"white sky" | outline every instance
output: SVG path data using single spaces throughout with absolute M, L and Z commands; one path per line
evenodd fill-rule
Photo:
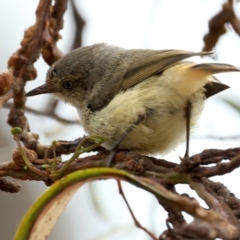
M 83 43 L 87 45 L 99 42 L 105 42 L 127 48 L 178 49 L 200 51 L 203 45 L 202 39 L 207 30 L 209 18 L 220 10 L 222 1 L 216 0 L 128 0 L 83 0 L 78 2 L 79 9 L 86 21 Z M 115 232 L 100 239 L 148 239 L 145 233 L 133 227 L 132 220 L 118 192 L 115 182 L 101 181 L 91 185 L 91 189 L 86 185 L 76 194 L 57 224 L 50 238 L 51 240 L 64 239 L 99 239 L 98 235 L 110 231 L 110 227 L 114 227 Z M 238 73 L 217 75 L 221 81 L 231 86 L 230 89 L 207 101 L 205 109 L 199 122 L 199 127 L 192 138 L 191 145 L 191 155 L 200 152 L 206 148 L 220 148 L 237 147 L 240 139 L 223 141 L 201 137 L 206 135 L 227 136 L 240 134 L 240 115 L 221 103 L 223 97 L 239 102 L 240 87 L 240 77 Z M 34 23 L 36 6 L 39 1 L 27 0 L 11 0 L 7 1 L 0 1 L 0 33 L 1 54 L 0 71 L 6 71 L 6 63 L 10 55 L 18 48 L 24 30 Z M 158 205 L 154 197 L 125 183 L 124 191 L 139 221 L 146 227 L 155 232 L 158 237 L 165 227 L 165 213 Z M 71 140 L 83 135 L 81 127 L 77 126 L 63 126 L 51 120 L 37 116 L 28 115 L 32 131 L 40 133 L 42 143 L 48 144 L 55 139 L 66 139 Z M 230 27 L 227 34 L 222 37 L 215 51 L 218 57 L 217 61 L 232 64 L 240 67 L 240 39 Z M 20 221 L 21 217 L 31 203 L 46 187 L 41 183 L 31 183 L 24 184 L 22 192 L 15 195 L 7 195 L 0 192 L 0 199 L 6 200 L 0 206 L 0 212 L 4 214 L 4 209 L 19 205 L 17 198 L 24 193 L 26 205 L 16 220 L 16 224 Z M 69 10 L 65 17 L 65 26 L 62 32 L 63 40 L 59 42 L 59 46 L 65 53 L 69 51 L 74 35 L 73 24 Z M 8 111 L 2 111 L 0 115 L 0 119 L 3 119 L 0 132 L 6 136 L 7 142 L 0 149 L 6 158 L 1 161 L 11 160 L 11 152 L 16 146 L 9 135 L 9 129 L 4 129 Z M 224 182 L 236 195 L 240 197 L 237 180 L 240 173 L 239 169 L 232 173 L 215 179 Z M 27 91 L 39 85 L 45 80 L 45 76 L 48 66 L 40 59 L 37 63 L 38 77 L 36 81 L 28 82 Z M 95 194 L 95 198 L 102 203 L 105 219 L 96 214 L 92 202 L 91 191 Z M 28 105 L 35 108 L 42 108 L 48 96 L 38 96 L 28 101 Z M 74 109 L 69 106 L 62 104 L 59 113 L 64 116 L 76 119 L 77 115 Z M 164 158 L 178 162 L 178 155 L 183 155 L 185 147 L 181 146 L 172 153 Z M 14 231 L 0 226 L 0 232 L 6 235 Z M 194 58 L 195 61 L 214 61 L 208 58 L 202 59 Z M 9 215 L 6 211 L 5 220 L 10 223 L 11 219 L 7 219 Z M 185 192 L 187 187 L 179 187 L 180 191 Z M 239 5 L 236 11 L 240 12 Z

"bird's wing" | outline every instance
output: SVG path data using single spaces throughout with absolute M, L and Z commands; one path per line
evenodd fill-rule
M 200 52 L 196 53 L 187 51 L 177 50 L 164 50 L 162 51 L 156 51 L 146 52 L 139 58 L 132 62 L 129 66 L 124 76 L 123 81 L 121 86 L 121 90 L 126 90 L 154 75 L 159 74 L 176 63 L 183 60 L 193 56 L 199 56 L 208 55 L 212 52 Z
M 98 91 L 93 93 L 90 97 L 89 104 L 89 108 L 93 111 L 97 111 L 101 109 L 107 105 L 114 97 L 119 91 L 124 91 L 130 88 L 156 74 L 161 74 L 165 70 L 178 62 L 193 56 L 200 56 L 212 54 L 209 52 L 202 52 L 196 53 L 188 51 L 176 50 L 124 50 L 124 52 L 114 58 L 109 60 L 107 56 L 103 58 L 103 64 L 105 60 L 110 66 L 114 65 L 115 67 L 112 72 L 106 71 L 106 83 L 108 84 L 103 84 L 100 82 L 96 84 Z M 111 79 L 109 82 L 109 78 Z
M 119 91 L 125 91 L 150 77 L 161 73 L 175 64 L 183 60 L 193 56 L 199 56 L 208 55 L 212 52 L 194 52 L 178 50 L 130 50 L 126 50 L 123 55 L 116 56 L 116 60 L 114 60 L 119 62 L 112 63 L 115 67 L 111 74 L 112 75 L 107 74 L 107 80 L 110 76 L 111 81 L 106 81 L 107 85 L 99 83 L 98 90 L 99 93 L 94 93 L 89 102 L 89 106 L 92 111 L 97 111 L 101 109 L 107 105 L 114 97 Z M 207 64 L 200 64 L 192 65 L 192 67 L 189 66 L 189 70 L 198 71 L 204 71 L 209 72 L 210 75 L 216 73 L 225 72 L 238 71 L 238 69 L 230 65 L 224 64 L 219 64 L 209 63 Z M 210 84 L 211 85 L 206 84 L 206 97 L 209 97 L 221 91 L 225 90 L 227 86 L 218 82 Z M 130 54 L 131 58 L 128 58 Z

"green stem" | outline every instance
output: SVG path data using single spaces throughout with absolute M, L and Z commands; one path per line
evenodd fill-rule
M 20 142 L 19 138 L 16 136 L 14 136 L 14 137 L 16 141 L 22 157 L 24 162 L 29 169 L 35 173 L 40 176 L 47 177 L 49 176 L 45 173 L 39 170 L 31 163 L 23 150 L 21 145 Z
M 68 168 L 73 161 L 81 154 L 85 152 L 88 152 L 94 149 L 102 144 L 105 140 L 105 138 L 98 136 L 94 136 L 86 138 L 85 138 L 80 142 L 71 158 L 56 172 L 50 175 L 49 177 L 54 178 L 60 178 L 63 174 Z M 89 139 L 94 141 L 96 142 L 98 142 L 93 145 L 89 147 L 85 148 L 83 148 L 84 143 L 88 141 Z

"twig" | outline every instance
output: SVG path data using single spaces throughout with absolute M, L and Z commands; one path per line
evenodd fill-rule
M 8 122 L 12 127 L 21 127 L 23 130 L 23 134 L 28 133 L 29 129 L 27 120 L 24 114 L 25 103 L 24 92 L 24 86 L 27 80 L 31 80 L 36 78 L 37 72 L 33 65 L 40 55 L 41 49 L 45 42 L 46 31 L 46 27 L 50 16 L 50 12 L 51 0 L 40 0 L 36 12 L 36 23 L 25 31 L 24 37 L 21 43 L 21 48 L 16 51 L 11 57 L 8 62 L 8 67 L 11 71 L 14 77 L 13 86 L 12 84 L 13 92 L 13 96 L 14 100 L 13 102 L 13 106 L 10 112 Z
M 40 0 L 36 12 L 36 23 L 25 31 L 24 37 L 21 43 L 21 48 L 12 55 L 8 62 L 9 71 L 14 76 L 14 80 L 10 90 L 5 93 L 1 100 L 1 105 L 13 96 L 13 105 L 10 111 L 8 122 L 12 127 L 20 127 L 23 131 L 21 138 L 25 146 L 38 146 L 38 136 L 29 133 L 29 125 L 27 119 L 24 114 L 25 108 L 24 86 L 27 81 L 35 78 L 37 74 L 36 70 L 33 65 L 35 61 L 39 58 L 40 53 L 42 52 L 44 59 L 50 64 L 64 55 L 56 48 L 56 43 L 60 37 L 58 31 L 63 27 L 63 15 L 67 6 L 67 0 L 61 1 L 59 0 L 55 1 L 55 5 L 51 8 L 51 0 Z M 58 120 L 64 122 L 70 122 L 57 116 L 53 113 L 48 112 L 49 117 L 54 117 Z
M 126 204 L 129 211 L 131 215 L 134 222 L 135 226 L 141 229 L 145 232 L 154 240 L 158 240 L 158 239 L 154 234 L 149 231 L 139 223 L 139 222 L 136 218 L 126 198 L 122 189 L 121 183 L 118 179 L 117 181 L 119 192 L 119 194 L 122 196 L 125 203 Z
M 51 110 L 44 111 L 40 111 L 26 106 L 25 108 L 26 112 L 37 115 L 46 117 L 51 118 L 61 123 L 66 124 L 79 124 L 79 121 L 75 120 L 70 120 L 63 118 L 59 116 L 53 111 L 52 112 L 52 107 Z M 11 108 L 12 104 L 10 103 L 5 103 L 4 106 L 4 108 L 9 109 Z
M 213 167 L 202 167 L 195 170 L 194 171 L 191 175 L 198 178 L 206 177 L 210 177 L 219 175 L 223 175 L 232 171 L 240 166 L 240 155 L 238 155 L 232 159 L 227 163 L 220 163 Z
M 204 171 L 205 167 L 200 167 L 200 165 L 205 165 L 222 162 L 221 161 L 226 159 L 230 159 L 230 160 L 240 155 L 240 148 L 230 148 L 225 150 L 215 149 L 208 149 L 198 154 L 194 155 L 189 158 L 184 158 L 179 166 L 176 167 L 176 171 L 181 172 L 193 174 L 192 171 L 193 169 L 200 172 Z M 217 165 L 211 168 L 211 169 L 215 171 L 219 171 L 219 170 L 222 165 Z
M 146 176 L 155 179 L 159 179 L 162 184 L 172 184 L 172 181 L 166 180 L 164 174 L 171 173 L 175 171 L 179 171 L 183 168 L 180 167 L 182 163 L 180 165 L 174 164 L 170 167 L 166 165 L 166 160 L 162 160 L 151 157 L 144 156 L 133 152 L 123 151 L 119 151 L 116 156 L 116 161 L 113 167 L 125 170 L 133 174 L 140 176 Z M 195 169 L 189 164 L 190 168 L 189 172 L 186 168 L 184 172 L 189 174 L 192 178 L 196 178 L 200 179 L 209 175 L 213 176 L 231 171 L 235 168 L 239 166 L 239 154 L 228 163 L 221 163 L 213 167 L 197 167 Z M 70 165 L 66 174 L 77 170 L 95 167 L 105 167 L 109 153 L 109 152 L 100 147 L 94 150 L 100 151 L 95 155 L 77 159 Z M 22 166 L 15 166 L 10 162 L 8 163 L 0 164 L 0 177 L 9 176 L 15 178 L 19 178 L 19 170 L 24 179 L 28 179 L 29 171 L 21 172 Z M 73 153 L 82 138 L 80 138 L 73 141 L 57 141 L 55 149 L 57 157 L 63 154 Z M 46 146 L 39 144 L 35 145 L 35 140 L 31 140 L 31 138 L 35 138 L 31 135 L 28 135 L 29 139 L 25 141 L 30 142 L 29 146 L 37 155 L 39 159 L 34 160 L 33 164 L 39 165 L 45 164 L 44 159 L 45 153 L 50 146 Z M 42 180 L 38 177 L 34 178 L 32 174 L 30 174 L 30 180 Z M 50 151 L 47 157 L 51 159 L 54 154 Z M 87 143 L 83 147 L 88 147 L 92 143 Z M 222 150 L 223 156 L 226 154 L 227 150 Z M 59 163 L 56 169 L 60 168 L 62 163 Z M 219 151 L 215 150 L 218 155 L 221 153 Z M 212 149 L 208 152 L 215 152 Z M 229 152 L 232 152 L 232 148 Z M 155 162 L 159 162 L 156 165 Z M 237 148 L 233 150 L 239 149 Z
M 15 183 L 8 180 L 4 178 L 0 178 L 0 190 L 3 191 L 11 193 L 15 193 L 19 191 L 21 188 L 20 184 Z
M 46 42 L 42 49 L 42 55 L 44 60 L 50 65 L 51 65 L 56 61 L 61 58 L 64 54 L 58 49 L 56 45 L 57 41 L 62 37 L 59 33 L 59 32 L 63 27 L 63 16 L 67 8 L 67 0 L 56 0 L 54 6 L 52 6 L 51 13 L 51 17 L 49 21 L 48 28 L 48 34 L 46 40 Z
M 190 158 L 194 158 L 198 156 L 200 157 L 201 166 L 202 165 L 206 165 L 210 164 L 217 163 L 224 159 L 230 159 L 236 157 L 239 153 L 240 155 L 240 148 L 230 148 L 226 149 L 207 149 L 202 152 L 199 154 L 194 155 Z
M 74 49 L 79 47 L 82 46 L 82 34 L 84 26 L 85 26 L 85 22 L 81 15 L 80 15 L 75 2 L 74 0 L 70 0 L 72 7 L 73 15 L 75 23 L 75 32 L 74 41 L 73 41 L 71 49 Z
M 228 0 L 228 2 L 224 3 L 222 7 L 222 11 L 215 15 L 209 22 L 209 31 L 204 37 L 204 42 L 205 44 L 203 48 L 203 51 L 211 51 L 216 45 L 220 37 L 227 32 L 225 25 L 228 23 L 232 26 L 235 32 L 239 35 L 240 35 L 240 22 L 237 17 L 234 11 L 234 0 Z

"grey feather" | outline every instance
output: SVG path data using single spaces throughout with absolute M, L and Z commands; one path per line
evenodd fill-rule
M 193 56 L 199 56 L 208 55 L 212 53 L 210 52 L 202 52 L 196 53 L 187 51 L 175 50 L 164 50 L 162 51 L 150 51 L 152 52 L 144 54 L 140 59 L 136 61 L 131 64 L 130 65 L 124 77 L 124 79 L 122 85 L 122 89 L 125 90 L 145 80 L 153 75 L 159 74 L 176 63 L 183 60 Z
M 94 46 L 92 50 L 97 52 L 93 55 L 98 55 L 98 61 L 99 65 L 94 65 L 94 70 L 90 72 L 89 79 L 93 83 L 94 89 L 91 93 L 89 101 L 89 108 L 93 111 L 99 110 L 106 106 L 120 90 L 126 90 L 154 75 L 159 74 L 176 63 L 189 57 L 207 55 L 211 54 L 211 52 L 204 52 L 196 53 L 188 51 L 176 50 L 161 50 L 139 49 L 126 50 L 121 48 L 104 44 L 99 44 Z M 101 73 L 102 82 L 96 81 L 100 76 L 96 76 L 96 73 Z M 105 48 L 109 48 L 108 52 Z

